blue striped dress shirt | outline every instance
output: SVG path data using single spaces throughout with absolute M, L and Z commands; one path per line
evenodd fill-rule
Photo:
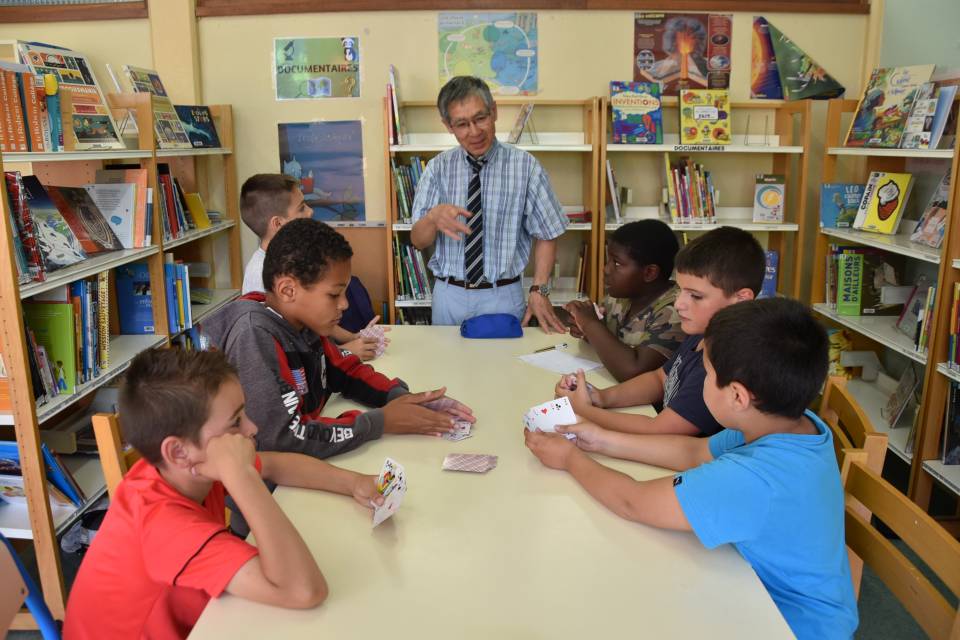
M 564 232 L 568 223 L 547 176 L 541 165 L 532 155 L 513 146 L 496 141 L 485 155 L 487 162 L 480 174 L 484 235 L 484 276 L 488 282 L 519 276 L 530 258 L 532 239 L 554 239 Z M 412 218 L 415 223 L 437 204 L 446 203 L 465 208 L 471 171 L 465 150 L 459 146 L 435 156 L 428 164 L 418 183 L 413 204 Z M 464 279 L 464 241 L 452 239 L 438 232 L 434 252 L 428 266 L 437 277 Z

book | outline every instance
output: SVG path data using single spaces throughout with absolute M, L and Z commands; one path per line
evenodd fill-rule
M 950 465 L 960 464 L 960 405 L 960 388 L 956 382 L 951 382 L 943 431 L 942 460 L 943 464 Z
M 950 173 L 946 173 L 940 181 L 910 236 L 910 240 L 939 250 L 943 241 L 947 219 L 947 207 L 949 196 Z
M 76 236 L 61 214 L 36 176 L 23 176 L 22 180 L 37 236 L 37 240 L 47 271 L 51 272 L 77 263 L 86 259 L 87 255 Z
M 753 222 L 768 223 L 780 223 L 784 222 L 785 184 L 785 175 L 757 174 L 755 181 L 755 188 L 753 208 Z
M 913 186 L 913 175 L 904 173 L 895 173 L 875 171 L 871 173 L 862 198 L 854 228 L 890 235 L 896 234 L 902 220 L 904 208 Z
M 710 145 L 727 144 L 731 142 L 729 95 L 727 90 L 712 89 L 708 90 L 685 90 L 680 91 L 679 105 L 680 121 L 680 143 L 687 145 Z
M 838 315 L 859 316 L 861 312 L 861 291 L 863 264 L 863 255 L 858 253 L 845 253 L 838 256 L 838 287 L 836 308 Z
M 147 169 L 138 167 L 124 168 L 97 169 L 95 176 L 96 184 L 109 184 L 128 183 L 136 185 L 136 206 L 134 216 L 134 247 L 139 248 L 151 245 L 152 223 L 149 213 L 148 203 L 150 199 L 152 190 L 148 186 L 148 180 Z
M 913 398 L 915 392 L 919 385 L 920 381 L 913 366 L 909 365 L 904 369 L 896 388 L 889 397 L 885 405 L 881 410 L 881 415 L 886 421 L 888 427 L 892 428 L 896 427 L 907 406 Z
M 188 210 L 195 224 L 197 229 L 206 229 L 211 227 L 211 222 L 208 216 L 201 197 L 199 193 L 184 193 L 183 195 Z
M 855 221 L 864 190 L 864 185 L 843 183 L 825 183 L 821 185 L 820 196 L 820 228 L 851 228 Z
M 900 143 L 900 148 L 921 149 L 929 148 L 938 99 L 938 90 L 933 81 L 920 85 L 910 114 L 906 121 Z
M 921 86 L 929 81 L 934 70 L 934 65 L 919 65 L 903 67 L 877 68 L 873 71 L 861 97 L 846 137 L 845 146 L 861 147 L 897 148 Z
M 527 125 L 535 106 L 533 103 L 524 103 L 519 110 L 507 140 L 508 144 L 518 144 L 524 130 Z
M 18 52 L 21 62 L 29 66 L 32 72 L 38 76 L 50 74 L 58 78 L 60 91 L 71 95 L 72 111 L 66 115 L 71 124 L 70 132 L 63 132 L 64 140 L 57 145 L 71 146 L 78 150 L 113 149 L 125 149 L 107 101 L 94 74 L 93 66 L 83 54 L 64 48 L 29 42 L 17 42 Z M 52 144 L 49 150 L 55 150 Z
M 929 284 L 925 275 L 920 275 L 907 298 L 900 315 L 895 325 L 898 331 L 912 338 L 916 332 L 916 328 L 922 312 L 922 308 L 927 296 L 927 291 L 929 288 Z
M 399 75 L 395 66 L 391 64 L 388 71 L 393 117 L 394 122 L 395 144 L 402 145 L 407 142 L 406 124 L 404 113 L 400 108 L 401 101 L 398 80 Z
M 189 149 L 193 146 L 161 81 L 158 73 L 153 70 L 128 65 L 124 65 L 123 70 L 132 88 L 134 93 L 148 93 L 152 96 L 151 100 L 154 119 L 154 126 L 158 147 L 162 149 Z
M 608 219 L 612 218 L 618 225 L 621 221 L 621 215 L 619 195 L 619 191 L 614 172 L 612 166 L 611 162 L 608 158 L 606 161 L 606 169 L 608 184 L 608 193 L 610 197 L 611 205 L 607 217 Z M 609 215 L 612 209 L 613 216 Z
M 135 335 L 153 334 L 155 329 L 152 307 L 151 285 L 149 269 L 147 263 L 131 263 L 115 268 L 115 283 L 120 330 L 120 334 Z
M 209 107 L 201 105 L 174 105 L 174 109 L 191 144 L 195 148 L 220 148 L 221 144 Z
M 731 66 L 732 16 L 727 14 L 636 12 L 634 20 L 634 81 L 659 83 L 662 96 L 676 96 L 683 89 L 729 88 Z M 681 42 L 686 46 L 677 46 Z
M 85 188 L 75 187 L 47 186 L 47 192 L 85 251 L 88 255 L 120 250 L 123 246 L 106 219 L 93 201 Z
M 951 133 L 945 141 L 944 134 L 952 115 L 955 124 L 957 109 L 954 101 L 958 91 L 958 84 L 940 86 L 937 105 L 932 124 L 928 148 L 934 149 L 941 148 L 952 148 L 955 135 L 955 126 Z M 940 144 L 949 141 L 949 145 Z
M 53 368 L 57 393 L 73 394 L 78 380 L 76 362 L 77 345 L 75 331 L 73 305 L 68 302 L 61 303 L 39 302 L 24 302 L 22 306 L 25 323 L 33 330 L 37 343 L 44 347 Z
M 7 189 L 8 201 L 10 205 L 9 212 L 13 220 L 12 228 L 16 230 L 14 237 L 15 250 L 22 254 L 27 277 L 21 281 L 21 285 L 28 281 L 45 281 L 47 268 L 40 248 L 37 234 L 31 213 L 27 193 L 24 186 L 22 177 L 19 171 L 3 172 Z
M 84 497 L 77 491 L 75 480 L 68 480 L 71 474 L 51 452 L 47 445 L 41 443 L 41 453 L 44 463 L 47 480 L 68 499 L 68 504 L 72 502 L 75 506 L 82 506 Z M 0 474 L 21 476 L 19 449 L 15 441 L 0 441 Z
M 137 247 L 136 239 L 137 193 L 137 184 L 123 182 L 111 184 L 91 184 L 83 186 L 91 200 L 107 223 L 123 249 L 132 249 Z
M 765 253 L 766 264 L 764 277 L 761 289 L 758 295 L 758 299 L 775 297 L 778 277 L 779 253 L 775 250 L 767 250 Z
M 612 142 L 616 144 L 662 144 L 663 140 L 662 114 L 659 83 L 649 82 L 636 82 L 610 81 L 610 102 L 612 122 Z
M 27 504 L 27 498 L 22 475 L 7 474 L 0 474 L 0 502 L 4 502 L 12 504 Z M 73 504 L 69 498 L 61 491 L 48 481 L 47 486 L 48 496 L 49 502 L 51 507 L 68 507 Z

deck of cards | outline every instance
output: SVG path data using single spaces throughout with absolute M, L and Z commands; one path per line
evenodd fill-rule
M 378 342 L 375 352 L 375 357 L 380 357 L 384 352 L 386 348 L 386 341 L 385 332 L 383 326 L 376 324 L 363 329 L 357 334 L 362 338 L 376 338 Z
M 444 439 L 455 442 L 468 438 L 472 436 L 472 424 L 465 420 L 455 420 L 452 431 L 442 434 Z
M 574 425 L 578 420 L 567 397 L 561 397 L 533 407 L 527 411 L 522 420 L 526 429 L 532 431 L 539 430 L 545 432 L 555 432 L 558 425 Z M 566 438 L 571 440 L 577 437 L 573 434 L 563 434 Z
M 498 460 L 498 456 L 485 454 L 458 454 L 448 454 L 443 460 L 442 470 L 479 473 L 484 473 L 496 467 Z
M 374 506 L 373 527 L 375 527 L 393 515 L 398 509 L 407 490 L 404 469 L 402 465 L 390 458 L 386 458 L 377 480 L 377 491 L 384 496 L 384 503 L 379 506 Z

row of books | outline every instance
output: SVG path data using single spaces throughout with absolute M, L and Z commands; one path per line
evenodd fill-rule
M 667 195 L 666 212 L 672 221 L 680 223 L 699 222 L 712 223 L 716 221 L 716 202 L 717 196 L 710 172 L 706 171 L 703 165 L 695 163 L 688 157 L 682 157 L 672 163 L 668 154 L 664 152 L 665 182 Z
M 162 163 L 158 163 L 158 184 L 160 191 L 159 201 L 164 239 L 168 241 L 181 238 L 189 231 L 207 229 L 221 221 L 221 213 L 207 210 L 199 193 L 189 193 L 183 189 L 178 179 L 171 174 L 169 165 Z
M 610 99 L 612 123 L 612 143 L 617 144 L 663 144 L 661 88 L 658 82 L 638 82 L 610 81 Z M 728 89 L 680 89 L 679 94 L 679 127 L 680 143 L 686 145 L 728 145 L 732 139 L 729 94 Z
M 400 242 L 398 234 L 394 233 L 394 261 L 396 280 L 398 284 L 396 295 L 398 300 L 429 300 L 432 295 L 432 287 L 422 253 L 410 244 Z
M 96 172 L 96 183 L 78 187 L 43 185 L 36 176 L 23 176 L 17 171 L 5 172 L 11 228 L 15 230 L 13 240 L 20 284 L 45 280 L 47 274 L 101 253 L 150 245 L 151 190 L 146 187 L 146 174 L 144 169 L 129 170 L 101 169 Z
M 209 304 L 212 300 L 212 291 L 207 288 L 192 286 L 190 277 L 208 277 L 212 274 L 208 263 L 188 263 L 178 260 L 169 252 L 164 257 L 164 288 L 168 326 L 171 334 L 189 330 L 195 326 L 191 304 Z M 118 267 L 115 271 L 119 322 L 121 334 L 142 335 L 155 333 L 153 306 L 149 268 L 146 263 L 131 263 Z
M 91 381 L 109 367 L 110 360 L 109 319 L 109 274 L 103 271 L 93 280 L 79 280 L 33 297 L 23 303 L 23 314 L 28 345 L 27 353 L 30 366 L 34 396 L 39 406 L 60 395 L 75 393 L 78 385 Z
M 43 77 L 33 73 L 29 66 L 0 61 L 0 109 L 3 119 L 0 123 L 0 150 L 5 153 L 16 152 L 36 152 L 55 151 L 62 146 L 62 136 L 53 139 L 59 130 L 59 123 L 51 123 Z
M 427 308 L 401 308 L 396 309 L 398 323 L 402 325 L 432 325 L 432 316 L 431 309 Z
M 954 284 L 950 318 L 947 361 L 950 367 L 956 371 L 960 371 L 960 282 Z
M 951 380 L 944 420 L 942 451 L 942 464 L 951 465 L 960 464 L 960 384 Z
M 846 137 L 845 146 L 856 147 L 923 149 L 950 148 L 954 145 L 957 113 L 957 106 L 954 102 L 960 81 L 960 75 L 954 71 L 938 70 L 933 64 L 902 67 L 877 68 L 873 71 L 861 97 Z
M 913 189 L 914 181 L 912 174 L 875 171 L 870 174 L 867 184 L 826 183 L 821 185 L 820 200 L 820 228 L 850 228 L 892 235 L 898 233 L 908 199 Z M 910 241 L 934 248 L 941 248 L 946 225 L 947 205 L 949 195 L 950 173 L 943 175 L 910 235 Z
M 417 185 L 422 174 L 426 167 L 426 163 L 421 157 L 411 156 L 408 165 L 398 164 L 391 157 L 391 167 L 395 190 L 397 195 L 398 213 L 399 221 L 405 223 L 411 223 L 413 203 Z
M 400 145 L 406 143 L 406 128 L 403 113 L 400 108 L 400 93 L 398 85 L 398 74 L 395 66 L 390 64 L 388 74 L 389 79 L 386 89 L 386 93 L 387 99 L 391 113 L 391 117 L 387 118 L 388 134 L 391 144 Z
M 41 451 L 46 473 L 51 506 L 71 506 L 82 507 L 88 498 L 68 468 L 56 454 L 52 453 L 46 444 L 41 444 Z M 16 441 L 0 441 L 0 502 L 7 502 L 13 504 L 26 504 L 26 494 L 24 490 L 19 451 Z

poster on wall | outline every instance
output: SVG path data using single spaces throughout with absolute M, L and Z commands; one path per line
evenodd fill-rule
M 784 98 L 788 100 L 815 99 L 833 99 L 843 95 L 845 88 L 831 76 L 789 38 L 768 21 L 768 29 L 776 59 L 776 63 Z
M 360 82 L 359 37 L 317 37 L 313 38 L 275 38 L 273 62 L 276 100 L 286 100 L 360 97 Z
M 731 64 L 732 16 L 723 14 L 665 13 L 637 12 L 634 21 L 634 82 L 660 82 L 662 96 L 678 96 L 681 89 L 725 89 L 729 87 Z
M 477 76 L 486 82 L 493 93 L 504 95 L 535 95 L 538 91 L 538 34 L 536 13 L 480 13 L 440 12 L 438 18 L 439 54 L 439 78 L 441 86 L 454 76 L 465 75 Z
M 769 31 L 769 26 L 765 18 L 756 15 L 753 20 L 751 55 L 751 99 L 783 99 L 783 93 L 779 76 L 776 57 Z
M 364 169 L 361 122 L 357 120 L 343 121 L 322 121 L 302 123 L 278 123 L 280 172 L 298 179 L 307 204 L 313 209 L 313 218 L 327 222 L 365 222 Z

